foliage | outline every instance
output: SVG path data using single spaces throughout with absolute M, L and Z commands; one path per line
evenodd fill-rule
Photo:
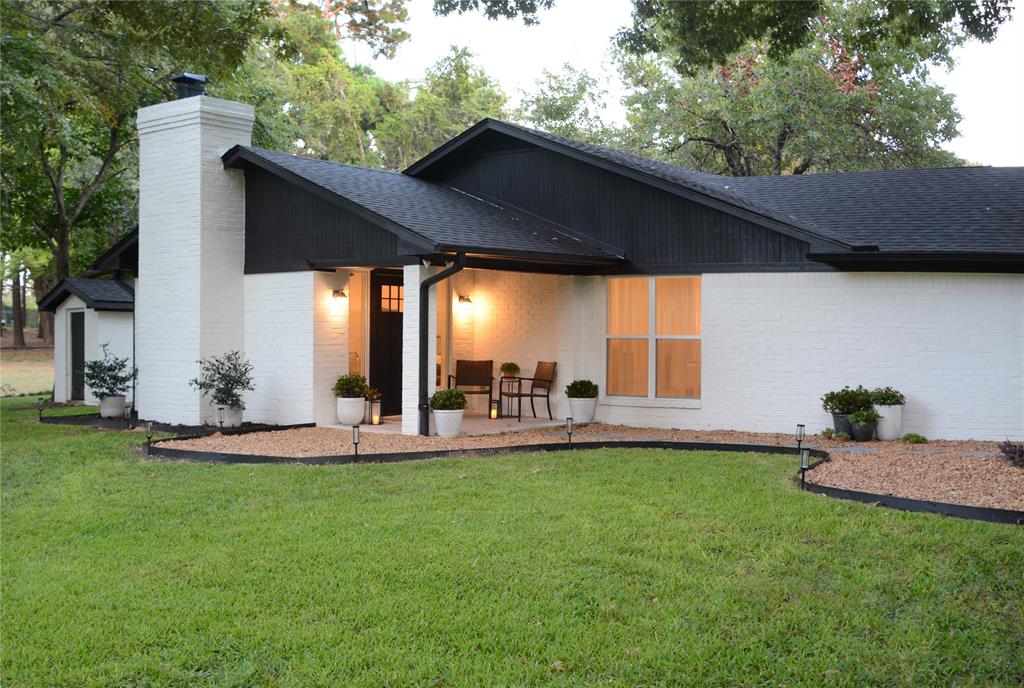
M 948 166 L 962 163 L 940 146 L 956 137 L 959 118 L 953 97 L 934 82 L 928 68 L 933 64 L 948 64 L 956 36 L 945 34 L 907 44 L 886 38 L 868 56 L 844 42 L 844 29 L 870 13 L 874 5 L 866 0 L 849 3 L 828 2 L 828 15 L 817 23 L 813 40 L 783 62 L 771 58 L 761 43 L 748 44 L 717 66 L 703 68 L 691 75 L 679 76 L 662 55 L 620 56 L 620 71 L 633 92 L 625 99 L 629 126 L 623 133 L 623 144 L 632 151 L 686 167 L 733 176 L 768 175 Z
M 364 376 L 353 374 L 347 374 L 339 377 L 336 382 L 333 388 L 336 397 L 349 398 L 359 398 L 368 396 L 369 389 Z
M 1008 437 L 1004 442 L 997 443 L 998 448 L 1002 454 L 1016 466 L 1020 468 L 1024 468 L 1024 442 L 1011 442 Z
M 897 405 L 905 405 L 906 401 L 905 396 L 900 392 L 889 386 L 876 388 L 871 392 L 871 399 L 873 404 L 886 406 Z
M 848 415 L 848 418 L 851 422 L 859 425 L 877 422 L 882 416 L 873 408 L 864 408 L 856 411 Z
M 566 386 L 565 390 L 567 398 L 597 398 L 599 390 L 597 385 L 588 379 L 581 379 L 573 381 Z
M 128 391 L 132 382 L 137 377 L 137 369 L 133 366 L 130 370 L 128 357 L 117 357 L 109 352 L 109 343 L 104 343 L 101 348 L 102 352 L 102 358 L 84 362 L 84 380 L 95 396 L 100 398 L 124 396 Z
M 838 441 L 847 441 L 851 440 L 851 436 L 844 431 L 834 433 L 834 439 Z
M 200 376 L 189 381 L 190 386 L 207 395 L 211 405 L 221 405 L 244 410 L 245 406 L 240 392 L 254 390 L 252 377 L 253 365 L 238 351 L 232 351 L 220 356 L 214 356 L 199 360 Z
M 826 439 L 832 439 L 834 434 L 833 428 L 824 428 L 821 433 L 822 437 Z
M 500 366 L 500 371 L 503 373 L 507 373 L 513 375 L 517 375 L 520 371 L 520 366 L 513 362 L 503 362 Z
M 467 400 L 464 392 L 460 389 L 453 388 L 449 389 L 440 389 L 433 394 L 430 399 L 430 407 L 436 411 L 459 410 L 465 409 L 467 405 Z
M 382 397 L 382 393 L 380 389 L 376 388 L 369 388 L 366 393 L 366 399 L 370 401 L 379 401 Z
M 743 0 L 707 0 L 703 2 L 679 2 L 675 0 L 634 0 L 633 25 L 619 33 L 618 44 L 636 54 L 655 52 L 670 55 L 676 70 L 688 72 L 722 63 L 750 42 L 764 40 L 768 57 L 781 62 L 813 41 L 823 15 L 828 15 L 833 6 L 825 0 Z M 985 0 L 966 2 L 959 0 L 925 0 L 910 2 L 903 0 L 871 0 L 871 13 L 865 13 L 844 28 L 843 39 L 855 50 L 871 53 L 887 43 L 908 44 L 951 32 L 986 41 L 992 40 L 1001 24 L 1009 20 L 1013 7 L 1009 0 Z
M 609 93 L 588 72 L 577 70 L 567 63 L 556 72 L 545 70 L 542 78 L 536 81 L 533 93 L 525 94 L 514 118 L 525 124 L 550 133 L 573 139 L 596 143 L 613 143 L 614 131 L 603 122 L 601 116 L 605 109 Z
M 848 415 L 863 409 L 871 408 L 872 404 L 871 392 L 859 384 L 855 390 L 846 385 L 841 390 L 828 392 L 821 397 L 823 408 L 826 412 L 835 414 Z
M 1024 533 L 1005 525 L 880 509 L 848 501 L 810 498 L 792 484 L 792 456 L 743 453 L 611 449 L 335 467 L 288 465 L 225 466 L 173 461 L 140 461 L 131 451 L 144 440 L 138 433 L 37 424 L 31 400 L 2 402 L 2 555 L 4 570 L 1 675 L 20 687 L 148 685 L 256 686 L 507 685 L 678 685 L 686 675 L 703 685 L 842 686 L 1016 685 L 1024 672 L 1020 607 Z M 373 631 L 351 620 L 373 620 Z
M 912 444 L 923 444 L 928 442 L 928 439 L 924 436 L 920 434 L 916 433 L 906 433 L 902 438 L 905 443 Z
M 462 14 L 482 10 L 486 18 L 493 20 L 501 18 L 509 19 L 519 16 L 525 25 L 534 25 L 539 22 L 537 15 L 538 11 L 549 9 L 554 5 L 554 0 L 434 0 L 433 6 L 435 14 L 442 15 L 448 15 L 454 13 Z

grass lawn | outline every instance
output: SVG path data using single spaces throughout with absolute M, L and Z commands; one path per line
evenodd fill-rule
M 339 467 L 223 466 L 144 461 L 129 451 L 140 435 L 38 425 L 19 399 L 2 406 L 2 684 L 13 686 L 752 685 L 1019 686 L 1024 669 L 1024 528 L 886 510 L 802 493 L 792 485 L 793 457 L 725 453 L 612 450 Z
M 0 386 L 5 394 L 24 394 L 48 392 L 52 389 L 54 381 L 53 349 L 47 348 L 17 349 L 0 349 Z

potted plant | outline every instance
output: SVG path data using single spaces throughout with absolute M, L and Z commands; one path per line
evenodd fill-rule
M 459 433 L 467 402 L 465 394 L 461 389 L 440 389 L 430 398 L 430 406 L 433 411 L 437 434 L 442 437 L 449 438 L 456 437 Z
M 598 386 L 590 380 L 582 379 L 573 381 L 567 385 L 565 391 L 570 403 L 571 415 L 575 423 L 583 423 L 592 421 L 595 416 L 598 393 Z
M 227 427 L 239 427 L 242 422 L 242 413 L 245 407 L 241 393 L 254 390 L 252 379 L 253 365 L 238 351 L 232 351 L 220 356 L 214 356 L 197 361 L 200 366 L 200 375 L 190 381 L 190 385 L 208 396 L 210 404 L 214 406 L 223 417 L 222 426 Z
M 837 433 L 842 432 L 852 436 L 851 424 L 847 417 L 851 414 L 861 410 L 872 408 L 871 392 L 862 386 L 852 389 L 847 385 L 842 390 L 826 392 L 821 398 L 824 410 L 832 415 L 834 429 Z
M 344 425 L 357 425 L 363 421 L 366 406 L 365 399 L 369 390 L 364 376 L 352 374 L 347 374 L 339 377 L 334 386 L 334 391 L 336 398 L 336 409 L 338 422 Z
M 125 397 L 131 382 L 136 378 L 137 370 L 133 367 L 129 370 L 127 357 L 121 358 L 112 355 L 109 351 L 109 343 L 104 343 L 101 348 L 103 354 L 102 358 L 84 362 L 84 380 L 95 396 L 100 399 L 100 416 L 106 418 L 124 418 Z
M 500 370 L 503 377 L 510 378 L 516 377 L 520 372 L 520 367 L 515 362 L 505 362 L 500 365 Z
M 876 433 L 879 440 L 898 440 L 902 435 L 902 409 L 906 402 L 905 395 L 890 386 L 873 389 L 872 394 L 872 403 L 881 416 L 877 424 Z
M 874 408 L 860 409 L 848 416 L 852 429 L 852 438 L 857 442 L 869 441 L 873 438 L 880 415 Z

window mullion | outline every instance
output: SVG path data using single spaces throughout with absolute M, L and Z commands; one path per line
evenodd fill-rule
M 648 391 L 647 399 L 652 399 L 656 398 L 656 382 L 657 378 L 656 363 L 656 290 L 655 277 L 649 277 L 648 295 L 649 299 L 648 308 Z

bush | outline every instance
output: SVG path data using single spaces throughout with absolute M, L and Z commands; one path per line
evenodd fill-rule
M 200 365 L 200 376 L 191 380 L 189 384 L 210 397 L 210 404 L 245 409 L 244 403 L 241 397 L 241 392 L 254 390 L 252 379 L 253 365 L 238 351 L 231 351 L 219 357 L 211 357 L 197 361 Z
M 500 366 L 500 372 L 515 376 L 519 374 L 520 368 L 517 363 L 511 362 L 503 362 Z
M 575 380 L 566 386 L 565 391 L 568 398 L 596 398 L 598 395 L 598 386 L 590 380 L 584 379 L 579 380 Z
M 848 415 L 848 419 L 853 423 L 862 424 L 877 422 L 882 416 L 873 408 L 869 408 L 867 409 L 862 409 Z
M 1007 438 L 1005 442 L 998 443 L 998 447 L 1001 453 L 1015 465 L 1020 468 L 1024 468 L 1024 442 L 1021 443 L 1013 442 Z
M 102 359 L 91 360 L 84 363 L 84 380 L 95 396 L 99 398 L 125 396 L 130 387 L 130 383 L 135 379 L 138 370 L 134 367 L 129 371 L 127 357 L 121 358 L 113 356 L 109 351 L 109 343 L 104 343 L 101 348 L 103 355 Z
M 890 386 L 875 388 L 871 393 L 871 400 L 873 404 L 889 406 L 894 405 L 905 405 L 906 401 L 905 396 L 900 392 Z
M 369 390 L 364 376 L 352 374 L 339 376 L 334 386 L 334 393 L 336 397 L 351 398 L 359 398 L 367 396 Z
M 379 401 L 382 397 L 382 393 L 379 389 L 375 388 L 369 388 L 366 393 L 366 399 L 370 401 Z
M 831 428 L 825 428 L 821 433 L 822 437 L 826 439 L 832 439 L 834 435 L 834 430 Z
M 920 444 L 927 443 L 928 439 L 924 436 L 916 433 L 907 433 L 902 438 L 905 443 L 914 444 Z
M 434 393 L 430 399 L 430 407 L 435 411 L 461 410 L 465 409 L 467 404 L 466 396 L 461 389 L 442 389 Z
M 872 407 L 872 392 L 859 385 L 855 390 L 846 385 L 842 390 L 828 392 L 821 397 L 823 407 L 826 412 L 844 415 L 848 415 Z
M 852 438 L 848 433 L 840 431 L 834 434 L 834 439 L 841 441 L 848 441 Z

